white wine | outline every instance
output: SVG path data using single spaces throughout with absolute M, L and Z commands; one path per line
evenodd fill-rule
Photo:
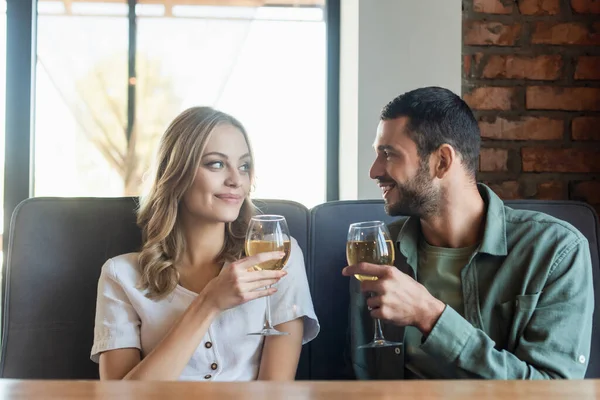
M 381 265 L 393 265 L 395 256 L 394 247 L 392 240 L 386 240 L 387 251 L 378 251 L 377 242 L 372 240 L 373 241 L 348 241 L 346 252 L 348 264 L 353 265 L 362 262 Z M 356 279 L 361 281 L 372 280 L 376 280 L 379 278 L 368 275 L 355 274 Z
M 248 240 L 245 245 L 246 256 L 252 256 L 261 253 L 275 251 L 282 251 L 285 253 L 284 257 L 280 259 L 267 261 L 254 266 L 254 269 L 258 271 L 263 270 L 281 270 L 284 266 L 289 258 L 291 249 L 291 242 L 288 240 L 279 245 L 275 242 L 262 240 Z

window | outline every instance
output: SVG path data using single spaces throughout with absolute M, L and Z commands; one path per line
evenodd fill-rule
M 279 0 L 277 6 L 249 7 L 249 1 L 223 1 L 221 6 L 218 0 L 140 0 L 135 8 L 136 18 L 133 26 L 129 23 L 127 2 L 112 0 L 60 1 L 38 0 L 38 51 L 35 126 L 35 196 L 111 196 L 138 195 L 160 136 L 170 121 L 185 108 L 198 105 L 211 106 L 234 115 L 248 130 L 256 156 L 257 183 L 253 197 L 296 200 L 310 207 L 325 201 L 326 157 L 326 32 L 322 0 Z M 135 33 L 135 74 L 128 74 L 129 31 Z M 128 84 L 135 88 L 135 96 L 128 95 Z M 134 118 L 127 119 L 133 109 Z

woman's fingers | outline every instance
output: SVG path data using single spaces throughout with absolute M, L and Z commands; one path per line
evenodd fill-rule
M 282 259 L 285 255 L 285 253 L 280 251 L 274 251 L 272 252 L 258 253 L 258 254 L 239 260 L 234 263 L 236 269 L 240 271 L 247 271 L 255 266 L 266 262 L 271 261 Z

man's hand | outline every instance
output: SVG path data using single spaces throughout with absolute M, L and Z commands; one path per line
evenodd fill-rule
M 430 333 L 445 308 L 445 304 L 431 295 L 424 286 L 394 267 L 364 263 L 361 263 L 343 268 L 343 276 L 351 276 L 358 274 L 376 276 L 378 280 L 361 282 L 361 292 L 373 292 L 373 297 L 367 298 L 367 304 L 371 309 L 371 317 L 388 321 L 400 326 L 406 326 L 411 325 L 417 327 L 425 337 Z

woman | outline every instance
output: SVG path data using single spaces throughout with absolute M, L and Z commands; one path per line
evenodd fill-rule
M 138 214 L 138 223 L 142 230 L 144 242 L 140 253 L 124 254 L 107 261 L 102 269 L 98 289 L 95 332 L 91 358 L 100 365 L 100 379 L 171 380 L 294 380 L 302 344 L 315 338 L 319 329 L 309 292 L 302 252 L 294 238 L 290 257 L 283 271 L 253 271 L 252 267 L 258 263 L 283 257 L 283 253 L 275 252 L 244 258 L 244 236 L 254 209 L 249 194 L 253 179 L 253 158 L 246 132 L 241 124 L 231 116 L 207 107 L 187 109 L 171 123 L 161 140 L 155 177 L 148 195 L 143 198 Z M 264 323 L 266 303 L 263 296 L 271 296 L 273 325 L 290 335 L 265 337 L 246 335 L 260 330 Z

